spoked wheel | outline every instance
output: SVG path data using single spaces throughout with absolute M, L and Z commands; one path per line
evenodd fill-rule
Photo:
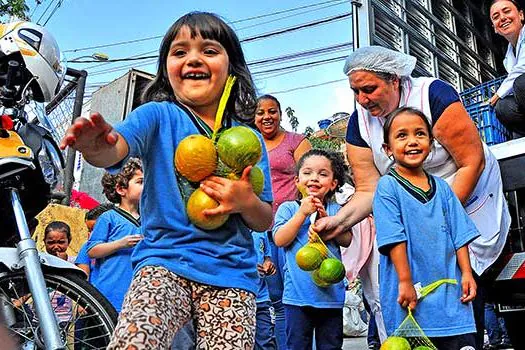
M 112 306 L 100 292 L 86 281 L 72 272 L 63 272 L 57 273 L 43 273 L 49 295 L 59 328 L 67 349 L 78 350 L 106 349 L 115 326 L 118 314 Z M 41 324 L 36 315 L 32 297 L 27 284 L 25 275 L 22 273 L 0 272 L 0 298 L 1 306 L 0 310 L 3 314 L 6 325 L 19 344 L 21 349 L 45 349 L 40 330 Z

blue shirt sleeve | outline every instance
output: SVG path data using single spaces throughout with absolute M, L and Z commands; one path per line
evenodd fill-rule
M 480 236 L 480 234 L 474 223 L 468 215 L 461 203 L 448 184 L 444 181 L 440 180 L 441 184 L 446 187 L 447 197 L 447 206 L 448 216 L 447 220 L 450 228 L 450 232 L 455 251 L 466 245 L 475 239 Z
M 383 176 L 380 180 L 377 187 L 373 202 L 373 211 L 376 228 L 376 236 L 379 252 L 384 255 L 389 255 L 389 246 L 407 241 L 406 232 L 403 223 L 399 203 L 395 193 L 393 180 L 388 176 Z
M 368 144 L 364 140 L 361 136 L 359 127 L 357 111 L 354 111 L 350 117 L 348 123 L 346 135 L 346 142 L 352 145 L 361 147 L 365 147 L 369 148 Z
M 90 265 L 91 263 L 91 259 L 87 254 L 87 242 L 83 244 L 79 251 L 75 260 L 75 264 L 79 264 Z
M 430 84 L 429 89 L 429 98 L 431 114 L 432 121 L 432 125 L 435 125 L 438 120 L 441 116 L 445 109 L 450 105 L 455 102 L 460 101 L 460 97 L 457 91 L 452 86 L 445 82 L 441 80 L 435 80 Z
M 143 153 L 146 152 L 146 145 L 150 143 L 155 128 L 159 127 L 163 104 L 161 103 L 146 103 L 133 110 L 123 121 L 115 125 L 115 129 L 124 139 L 128 145 L 129 149 L 128 155 L 118 163 L 105 169 L 112 174 L 117 173 L 130 157 L 142 157 Z
M 279 228 L 288 222 L 295 213 L 298 206 L 293 201 L 289 201 L 281 204 L 277 210 L 274 220 L 274 224 L 272 232 L 274 237 Z
M 107 243 L 109 240 L 109 236 L 111 229 L 111 222 L 109 219 L 109 212 L 105 212 L 97 219 L 91 235 L 88 240 L 85 244 L 86 248 L 86 252 L 88 252 L 94 247 L 99 244 L 103 243 Z

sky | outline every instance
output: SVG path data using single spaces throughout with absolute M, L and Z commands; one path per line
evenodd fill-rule
M 44 25 L 54 35 L 67 61 L 89 59 L 80 57 L 100 53 L 106 54 L 111 59 L 156 55 L 163 35 L 180 16 L 194 10 L 214 12 L 224 18 L 234 29 L 241 40 L 347 14 L 351 12 L 351 2 L 347 0 L 276 0 L 254 1 L 226 0 L 185 0 L 173 1 L 151 0 L 44 0 L 38 5 L 32 0 L 27 0 L 32 21 Z M 345 59 L 339 58 L 350 54 L 352 37 L 351 16 L 320 25 L 312 25 L 302 29 L 242 43 L 247 63 L 299 53 L 341 44 L 340 49 L 277 63 L 249 65 L 259 94 L 272 94 L 280 100 L 282 108 L 292 107 L 299 122 L 298 132 L 302 132 L 308 126 L 318 130 L 317 121 L 327 118 L 337 112 L 351 112 L 353 108 L 353 98 L 346 78 L 342 72 Z M 156 73 L 156 59 L 126 62 L 104 63 L 68 63 L 69 67 L 88 70 L 87 92 L 91 93 L 101 85 L 112 81 L 125 74 L 131 67 L 151 73 Z M 287 117 L 283 114 L 283 125 L 287 130 L 291 130 Z M 282 68 L 291 66 L 298 66 L 287 70 Z

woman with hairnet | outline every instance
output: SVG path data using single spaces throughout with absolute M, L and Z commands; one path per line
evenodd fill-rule
M 388 114 L 400 107 L 412 107 L 423 111 L 431 124 L 434 141 L 429 155 L 424 163 L 424 169 L 430 174 L 441 177 L 448 182 L 482 235 L 469 245 L 470 258 L 478 286 L 478 296 L 473 303 L 480 350 L 483 344 L 483 319 L 484 303 L 482 292 L 483 273 L 496 261 L 504 246 L 510 226 L 510 217 L 503 193 L 499 165 L 487 146 L 480 139 L 476 127 L 464 108 L 456 91 L 452 86 L 436 78 L 424 77 L 414 78 L 410 76 L 416 64 L 416 58 L 400 52 L 377 46 L 359 48 L 347 58 L 344 68 L 357 102 L 357 108 L 350 118 L 346 135 L 348 157 L 355 179 L 356 191 L 353 197 L 335 216 L 319 219 L 314 228 L 328 239 L 346 231 L 370 213 L 375 189 L 380 176 L 386 174 L 394 163 L 383 149 L 383 125 Z M 436 263 L 441 258 L 436 256 Z

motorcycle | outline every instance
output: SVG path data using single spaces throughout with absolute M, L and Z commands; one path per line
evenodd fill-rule
M 0 26 L 0 235 L 0 319 L 20 349 L 106 349 L 116 323 L 117 313 L 107 299 L 87 281 L 84 273 L 74 265 L 55 256 L 37 251 L 36 244 L 32 238 L 28 224 L 49 202 L 59 181 L 64 165 L 63 157 L 50 132 L 39 124 L 36 117 L 30 122 L 25 108 L 30 101 L 47 102 L 58 92 L 63 78 L 59 50 L 54 39 L 43 27 L 27 22 L 17 22 Z

